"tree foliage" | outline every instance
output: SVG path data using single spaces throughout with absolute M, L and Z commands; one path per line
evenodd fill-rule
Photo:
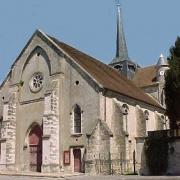
M 180 121 L 180 37 L 177 37 L 177 39 L 175 43 L 175 46 L 172 46 L 170 49 L 170 57 L 168 58 L 170 70 L 167 70 L 165 77 L 165 94 L 166 100 L 165 98 L 167 110 L 167 114 L 169 118 L 170 122 L 170 128 L 173 129 L 177 129 L 178 127 L 178 126 L 177 122 Z

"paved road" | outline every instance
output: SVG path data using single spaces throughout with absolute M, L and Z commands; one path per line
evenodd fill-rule
M 67 176 L 66 180 L 180 180 L 180 175 L 179 177 L 171 176 L 152 177 L 142 176 L 87 176 L 83 175 L 85 176 L 78 176 L 70 177 L 68 178 Z
M 173 176 L 155 177 L 136 176 L 85 176 L 87 175 L 79 176 L 70 177 L 60 178 L 54 178 L 38 177 L 21 176 L 8 176 L 0 175 L 0 180 L 180 180 L 180 176 L 178 177 Z
M 24 176 L 10 176 L 0 175 L 0 180 L 66 180 L 63 178 L 53 178 L 39 177 Z

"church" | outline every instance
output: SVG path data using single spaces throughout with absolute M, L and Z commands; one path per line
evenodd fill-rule
M 145 137 L 148 131 L 167 129 L 169 126 L 165 115 L 164 95 L 163 91 L 164 81 L 164 73 L 168 68 L 167 60 L 161 55 L 156 65 L 142 68 L 128 57 L 128 53 L 123 26 L 121 8 L 118 4 L 117 9 L 117 33 L 116 56 L 108 65 L 72 47 L 45 33 L 40 30 L 36 30 L 13 64 L 8 74 L 0 86 L 0 171 L 32 172 L 55 173 L 63 172 L 68 173 L 80 172 L 94 174 L 108 174 L 113 171 L 113 173 L 120 174 L 128 172 L 133 172 L 134 162 L 137 172 L 141 167 L 141 154 Z

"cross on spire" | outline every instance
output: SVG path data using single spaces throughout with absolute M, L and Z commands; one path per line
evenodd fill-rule
M 120 0 L 116 0 L 117 4 L 117 6 L 120 6 L 121 5 Z

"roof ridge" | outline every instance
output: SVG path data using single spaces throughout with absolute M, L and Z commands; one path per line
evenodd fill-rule
M 154 67 L 156 67 L 156 65 L 151 65 L 144 67 L 137 70 L 142 70 Z

